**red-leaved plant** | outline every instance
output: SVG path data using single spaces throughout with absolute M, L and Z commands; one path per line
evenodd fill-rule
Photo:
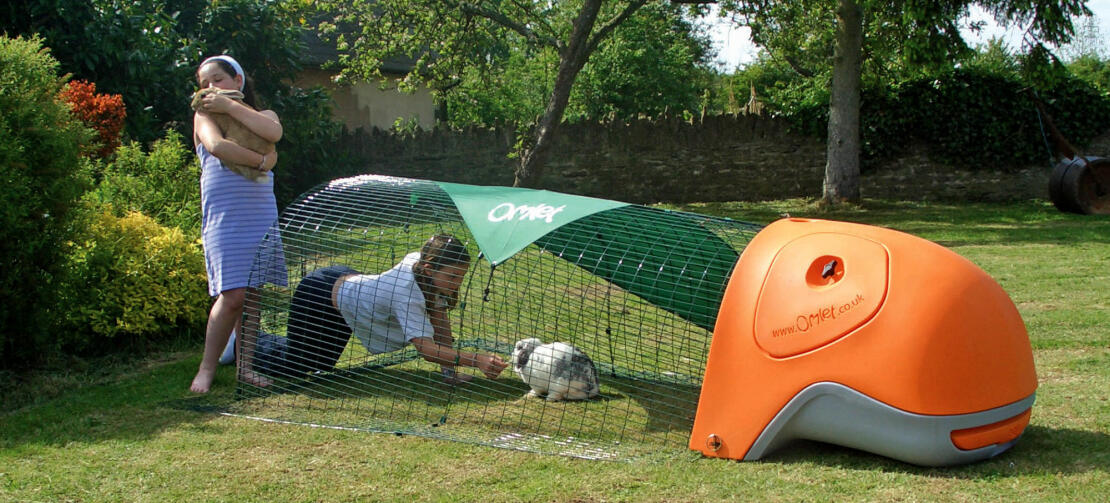
M 97 131 L 100 142 L 100 148 L 92 154 L 100 158 L 108 157 L 120 144 L 120 135 L 126 115 L 126 109 L 120 94 L 97 94 L 95 83 L 77 80 L 68 83 L 61 93 L 61 98 L 69 104 L 75 116 L 89 127 Z

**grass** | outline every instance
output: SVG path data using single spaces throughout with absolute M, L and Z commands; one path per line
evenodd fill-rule
M 1031 423 L 1017 447 L 990 461 L 942 469 L 922 468 L 839 447 L 802 441 L 757 463 L 703 458 L 685 449 L 662 450 L 635 462 L 588 461 L 416 437 L 278 424 L 186 410 L 180 404 L 190 398 L 186 389 L 199 361 L 199 344 L 126 362 L 118 359 L 20 378 L 21 388 L 3 386 L 5 411 L 0 414 L 0 501 L 718 501 L 842 501 L 1103 501 L 1110 492 L 1110 272 L 1110 218 L 1061 214 L 1044 202 L 962 205 L 868 201 L 863 206 L 829 211 L 803 200 L 690 205 L 680 209 L 766 224 L 782 215 L 837 219 L 892 227 L 941 243 L 973 261 L 999 281 L 1017 305 L 1029 329 L 1040 385 Z M 227 397 L 233 390 L 232 369 L 222 368 L 213 393 Z

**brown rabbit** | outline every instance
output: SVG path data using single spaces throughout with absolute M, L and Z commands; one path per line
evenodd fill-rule
M 210 116 L 227 139 L 243 147 L 260 154 L 267 154 L 275 150 L 275 145 L 262 138 L 243 125 L 237 120 L 226 114 L 214 113 Z M 222 95 L 242 103 L 243 95 L 240 91 L 214 88 L 205 88 L 197 91 L 192 97 L 191 106 L 194 110 L 200 109 L 203 97 L 214 93 Z M 267 183 L 270 178 L 256 167 L 224 162 L 225 167 L 250 180 L 260 183 Z

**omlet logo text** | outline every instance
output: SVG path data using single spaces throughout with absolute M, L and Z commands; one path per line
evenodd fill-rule
M 490 210 L 487 216 L 490 222 L 500 222 L 514 219 L 521 220 L 536 220 L 541 219 L 550 224 L 554 216 L 565 209 L 566 205 L 555 207 L 542 203 L 534 206 L 524 205 L 519 206 L 506 202 L 497 206 Z
M 826 307 L 821 308 L 811 313 L 798 315 L 793 325 L 775 329 L 772 330 L 772 337 L 780 337 L 804 333 L 828 320 L 833 320 L 844 315 L 862 303 L 864 298 L 861 294 L 857 294 L 855 298 L 850 301 L 838 304 L 832 304 Z

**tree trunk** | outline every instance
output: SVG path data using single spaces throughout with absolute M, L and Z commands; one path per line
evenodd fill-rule
M 587 0 L 575 21 L 569 42 L 560 53 L 560 63 L 551 98 L 537 127 L 533 146 L 522 153 L 515 175 L 514 186 L 523 187 L 534 187 L 542 175 L 543 169 L 549 157 L 556 132 L 562 120 L 572 88 L 578 74 L 588 59 L 590 50 L 590 35 L 596 23 L 602 0 Z
M 862 44 L 863 38 L 862 9 L 858 0 L 840 0 L 837 12 L 837 39 L 834 57 L 827 144 L 827 157 L 823 193 L 824 202 L 833 204 L 844 202 L 858 202 L 860 198 L 859 166 L 860 156 L 860 99 Z

